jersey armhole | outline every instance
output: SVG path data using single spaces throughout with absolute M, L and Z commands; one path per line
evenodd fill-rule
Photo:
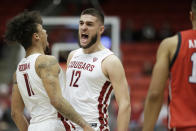
M 177 35 L 178 35 L 178 42 L 176 51 L 171 62 L 169 67 L 170 69 L 170 71 L 178 55 L 180 49 L 181 43 L 181 33 L 179 31 Z
M 101 64 L 100 68 L 101 66 L 101 72 L 104 77 L 109 81 L 110 81 L 108 77 L 104 74 L 102 67 L 102 64 L 105 59 L 112 55 L 113 55 L 115 54 L 111 53 L 110 54 L 103 58 L 100 63 Z

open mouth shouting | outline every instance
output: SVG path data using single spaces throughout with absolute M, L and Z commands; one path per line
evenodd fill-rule
M 89 36 L 87 34 L 83 33 L 81 35 L 81 43 L 86 43 L 88 39 Z

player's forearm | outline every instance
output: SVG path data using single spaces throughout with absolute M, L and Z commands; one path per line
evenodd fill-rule
M 72 104 L 70 104 L 65 100 L 63 100 L 65 99 L 61 100 L 61 102 L 57 102 L 59 103 L 55 105 L 56 108 L 61 114 L 62 115 L 66 118 L 72 121 L 77 124 L 81 127 L 83 128 L 88 125 L 86 121 L 77 113 L 71 105 Z
M 145 104 L 144 114 L 144 118 L 143 131 L 153 131 L 157 120 L 159 115 L 160 110 L 163 102 L 163 96 L 159 96 L 155 97 L 148 96 Z
M 22 114 L 12 113 L 12 118 L 14 121 L 17 127 L 20 131 L 27 131 L 28 129 L 29 124 L 26 119 L 24 115 Z
M 131 107 L 129 103 L 125 104 L 121 104 L 121 106 L 119 106 L 118 114 L 117 121 L 117 127 L 118 131 L 128 131 L 128 126 L 130 121 L 131 113 Z

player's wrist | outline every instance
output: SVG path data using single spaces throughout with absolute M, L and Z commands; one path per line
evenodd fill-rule
M 82 128 L 86 128 L 90 126 L 86 123 L 84 123 L 84 126 L 83 124 Z
M 84 128 L 88 127 L 88 123 L 84 120 L 82 120 L 79 125 L 80 127 L 84 129 Z

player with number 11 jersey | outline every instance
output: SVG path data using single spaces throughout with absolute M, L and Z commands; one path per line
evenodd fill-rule
M 52 119 L 60 120 L 60 118 L 58 118 L 57 111 L 51 104 L 47 94 L 43 85 L 42 81 L 35 71 L 35 63 L 37 59 L 41 54 L 37 53 L 31 55 L 26 58 L 23 58 L 18 65 L 16 73 L 17 81 L 19 89 L 25 105 L 27 109 L 31 114 L 32 119 L 31 120 L 31 124 L 37 123 L 41 122 L 45 120 Z M 61 88 L 65 87 L 64 86 L 63 76 L 62 69 L 60 73 L 59 72 L 60 84 Z

